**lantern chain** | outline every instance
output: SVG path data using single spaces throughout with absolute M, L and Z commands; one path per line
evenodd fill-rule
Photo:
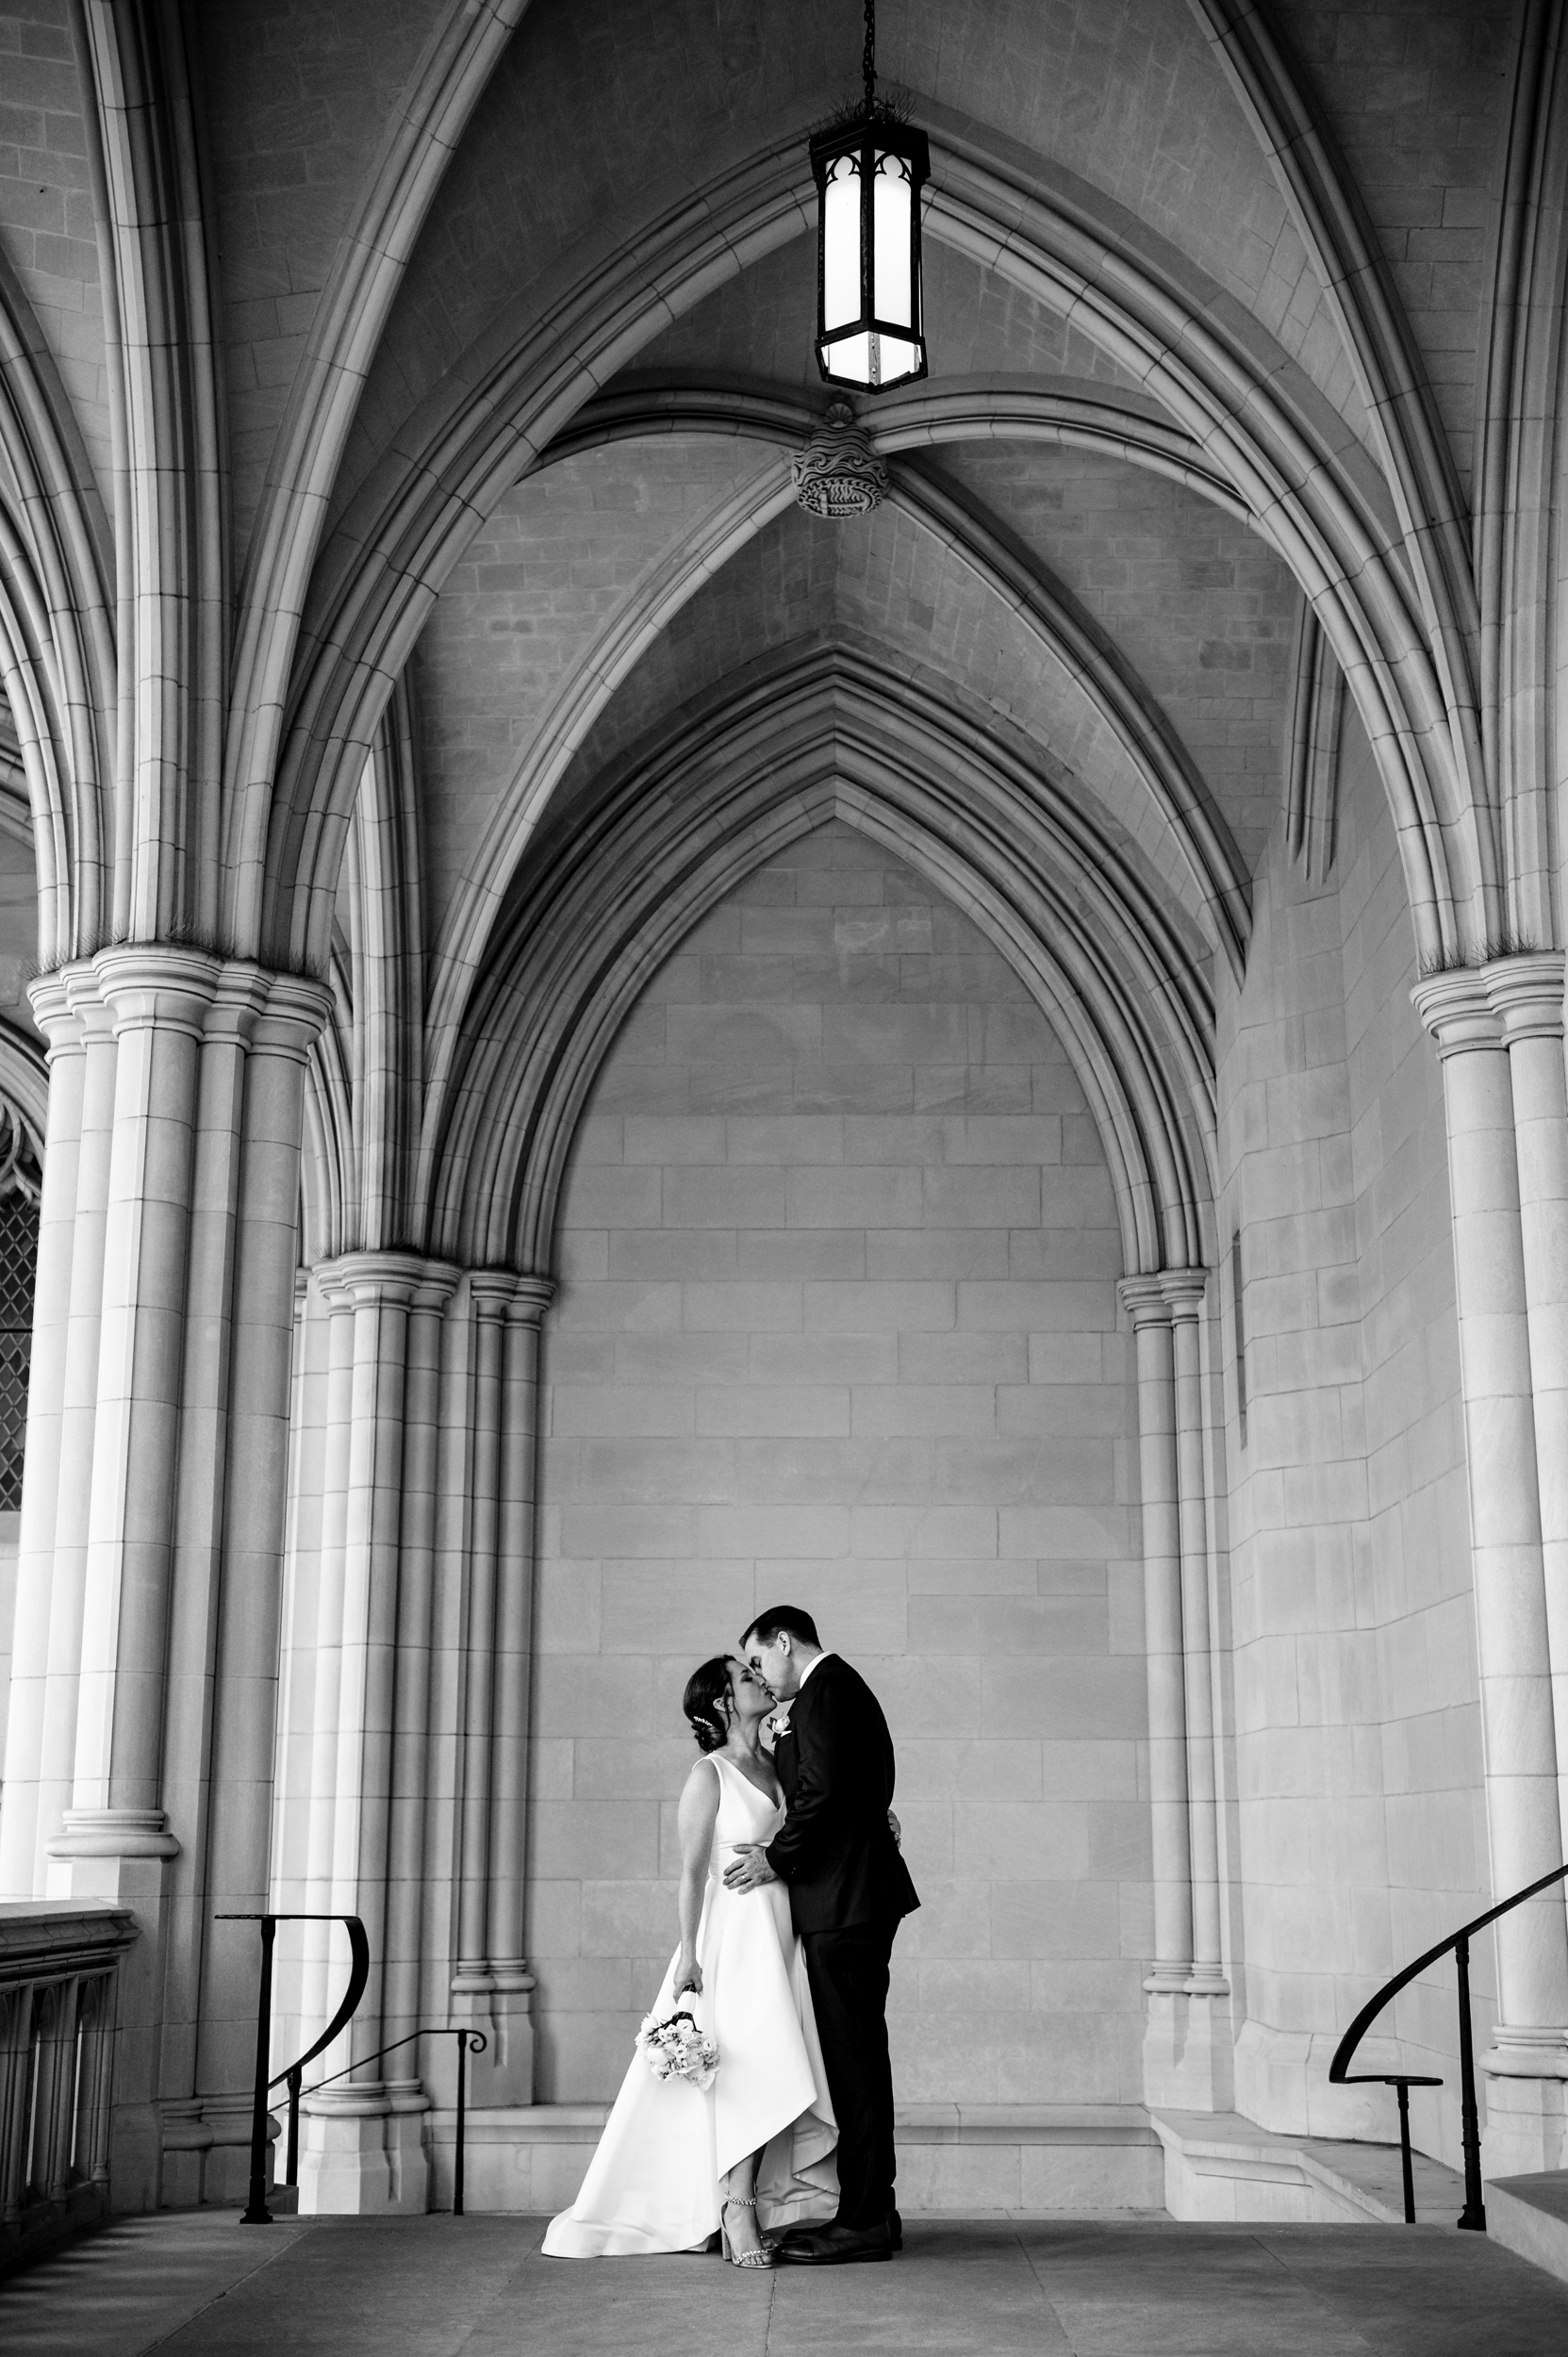
M 875 30 L 874 20 L 874 0 L 866 0 L 865 12 L 866 30 L 863 61 L 866 112 L 868 116 L 873 108 L 875 91 L 874 44 Z

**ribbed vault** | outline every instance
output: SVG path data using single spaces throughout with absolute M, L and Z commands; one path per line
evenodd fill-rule
M 1248 879 L 1222 814 L 1188 753 L 1134 672 L 1065 587 L 953 491 L 902 462 L 897 471 L 891 510 L 956 558 L 995 603 L 995 635 L 1018 635 L 1040 708 L 1037 730 L 1071 765 L 1080 782 L 1145 849 L 1209 950 L 1218 948 L 1240 975 L 1249 927 Z M 442 922 L 433 964 L 431 1030 L 439 1040 L 457 1023 L 506 890 L 575 753 L 616 689 L 682 606 L 742 547 L 791 503 L 791 490 L 782 453 L 719 501 L 658 563 L 582 654 L 496 801 L 494 815 Z M 778 404 L 699 391 L 686 405 L 674 396 L 658 397 L 641 416 L 643 424 L 686 424 L 723 435 L 759 428 L 765 446 L 797 447 L 811 420 Z M 622 397 L 608 404 L 602 430 L 607 443 L 635 437 L 638 412 Z M 574 455 L 601 446 L 591 412 L 576 426 L 567 447 Z M 1108 409 L 1098 423 L 1130 438 L 1144 421 Z M 1041 402 L 1032 420 L 1042 440 L 1051 439 L 1061 423 Z M 1032 405 L 1019 397 L 1011 413 L 1028 419 Z
M 1478 791 L 1474 696 L 1445 656 L 1464 624 L 1428 621 L 1444 601 L 1441 579 L 1415 580 L 1385 484 L 1312 385 L 1249 323 L 1222 318 L 1191 271 L 1059 173 L 1027 182 L 954 129 L 941 158 L 929 229 L 1068 318 L 1133 374 L 1197 455 L 1198 471 L 1225 485 L 1283 557 L 1315 607 L 1373 743 L 1393 806 L 1422 943 L 1436 952 L 1455 943 L 1461 921 L 1486 929 L 1498 904 L 1497 846 Z M 520 305 L 449 376 L 446 386 L 361 488 L 318 576 L 279 787 L 267 808 L 254 799 L 235 814 L 236 934 L 262 926 L 277 955 L 301 956 L 321 941 L 345 821 L 379 709 L 446 577 L 479 519 L 550 444 L 589 395 L 668 321 L 748 263 L 807 227 L 789 147 L 772 145 L 658 222 L 626 222 L 620 260 L 607 262 L 596 239 L 591 270 Z
M 1064 1040 L 1096 1115 L 1114 1179 L 1129 1269 L 1199 1264 L 1208 1236 L 1213 1115 L 1212 1013 L 1200 971 L 1123 852 L 1062 780 L 1024 772 L 950 706 L 862 657 L 828 648 L 753 684 L 723 713 L 706 713 L 625 770 L 536 862 L 507 917 L 446 1073 L 432 1075 L 425 1135 L 434 1178 L 428 1246 L 444 1255 L 548 1273 L 559 1192 L 575 1125 L 605 1052 L 644 986 L 687 931 L 742 878 L 798 835 L 836 816 L 894 849 L 967 913 L 1010 961 Z

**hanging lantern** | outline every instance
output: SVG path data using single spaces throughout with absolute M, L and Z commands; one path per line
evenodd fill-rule
M 864 104 L 850 120 L 819 133 L 808 150 L 819 198 L 817 361 L 825 381 L 873 393 L 921 378 L 928 372 L 922 307 L 919 197 L 929 173 L 928 139 L 875 96 L 873 0 L 867 0 Z

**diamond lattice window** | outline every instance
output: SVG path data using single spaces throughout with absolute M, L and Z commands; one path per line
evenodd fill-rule
M 31 1190 L 14 1180 L 0 1195 L 0 1511 L 18 1511 L 21 1504 L 39 1228 L 39 1206 Z

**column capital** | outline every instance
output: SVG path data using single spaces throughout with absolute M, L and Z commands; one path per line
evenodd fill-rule
M 1534 1037 L 1562 1039 L 1564 1032 L 1564 954 L 1559 951 L 1530 953 L 1490 961 L 1481 970 L 1489 1002 L 1502 1021 L 1504 1039 L 1509 1044 Z
M 156 1029 L 182 1031 L 200 1041 L 223 970 L 222 961 L 209 953 L 184 945 L 154 942 L 133 942 L 114 945 L 97 952 L 92 962 L 105 1003 L 110 1010 L 117 1037 L 129 1030 Z
M 317 1264 L 311 1272 L 329 1306 L 385 1300 L 407 1306 L 440 1306 L 454 1293 L 462 1272 L 451 1264 L 431 1261 L 421 1255 L 399 1250 L 355 1250 Z
M 1121 1279 L 1117 1291 L 1134 1324 L 1169 1323 L 1175 1318 L 1197 1318 L 1208 1290 L 1210 1272 L 1201 1267 L 1150 1272 Z
M 79 1052 L 85 1045 L 85 1032 L 79 1014 L 73 1004 L 70 986 L 71 966 L 61 966 L 33 979 L 26 988 L 36 1022 L 47 1040 L 46 1060 L 51 1061 L 58 1055 Z
M 1503 1024 L 1490 998 L 1484 975 L 1479 969 L 1466 968 L 1428 976 L 1411 987 L 1411 998 L 1422 1021 L 1433 1037 L 1441 1062 L 1459 1054 L 1502 1048 Z
M 182 1029 L 196 1037 L 226 1035 L 259 1052 L 287 1057 L 303 1063 L 331 1012 L 331 994 L 324 984 L 309 978 L 278 972 L 247 959 L 223 959 L 189 945 L 164 942 L 133 942 L 113 945 L 59 971 L 69 1007 L 78 1013 L 95 997 L 109 1010 L 115 1031 L 152 1027 Z
M 1171 1308 L 1173 1318 L 1195 1319 L 1199 1315 L 1207 1292 L 1210 1271 L 1199 1267 L 1163 1271 L 1159 1280 L 1165 1297 Z
M 267 1001 L 269 977 L 259 968 L 246 962 L 229 961 L 220 969 L 203 1033 L 206 1038 L 224 1038 L 248 1047 Z
M 332 1007 L 331 992 L 322 981 L 249 964 L 244 969 L 265 988 L 265 1002 L 257 1015 L 251 1042 L 253 1051 L 304 1063 L 328 1020 Z
M 504 1315 L 514 1296 L 518 1280 L 514 1273 L 496 1269 L 467 1271 L 468 1287 L 476 1311 L 482 1316 L 500 1318 Z
M 1135 1275 L 1119 1280 L 1117 1290 L 1120 1300 L 1131 1318 L 1134 1327 L 1148 1325 L 1169 1325 L 1171 1313 L 1159 1273 Z
M 538 1326 L 555 1298 L 557 1287 L 552 1278 L 525 1275 L 518 1279 L 518 1288 L 507 1312 L 509 1321 L 514 1324 Z
M 504 1317 L 515 1322 L 537 1322 L 554 1298 L 556 1288 L 552 1278 L 495 1269 L 485 1269 L 467 1272 L 470 1291 L 479 1314 L 490 1317 Z
M 116 1028 L 112 1013 L 105 999 L 100 978 L 90 962 L 79 961 L 63 969 L 60 976 L 70 1015 L 79 1027 L 85 1046 L 113 1042 Z

